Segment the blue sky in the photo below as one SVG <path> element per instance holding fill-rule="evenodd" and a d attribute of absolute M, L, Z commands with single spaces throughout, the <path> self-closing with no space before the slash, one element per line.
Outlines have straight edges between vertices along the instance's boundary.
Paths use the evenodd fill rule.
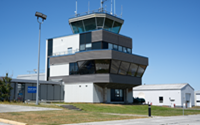
<path fill-rule="evenodd" d="M 120 33 L 133 39 L 133 53 L 144 56 L 149 57 L 149 65 L 143 77 L 142 83 L 149 84 L 180 83 L 188 83 L 196 90 L 200 90 L 200 23 L 200 0 L 116 0 L 116 11 L 119 16 L 121 13 L 121 5 L 123 5 L 123 18 L 125 21 Z M 41 61 L 40 66 L 41 71 L 44 71 L 45 67 L 45 40 L 53 37 L 72 34 L 71 30 L 68 23 L 68 18 L 74 16 L 75 6 L 75 0 L 0 0 L 0 16 L 1 14 L 0 23 L 0 52 L 1 56 L 0 63 L 0 76 L 4 76 L 6 72 L 13 74 L 13 78 L 21 74 L 29 74 L 26 72 L 37 68 L 38 48 L 38 43 L 39 25 L 34 15 L 37 10 L 47 15 L 47 20 L 42 24 L 41 49 Z M 88 1 L 90 1 L 90 10 L 98 9 L 100 6 L 100 0 L 78 0 L 78 13 L 85 12 L 88 10 Z M 110 10 L 110 0 L 104 4 L 107 5 L 107 10 Z"/>

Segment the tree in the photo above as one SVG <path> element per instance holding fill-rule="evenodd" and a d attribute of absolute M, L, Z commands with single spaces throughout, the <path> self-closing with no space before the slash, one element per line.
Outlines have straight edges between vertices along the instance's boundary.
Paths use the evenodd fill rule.
<path fill-rule="evenodd" d="M 2 100 L 9 101 L 10 96 L 10 92 L 12 89 L 11 84 L 11 80 L 12 80 L 9 76 L 8 78 L 8 74 L 7 72 L 5 77 L 1 77 L 0 80 L 0 100 L 4 101 Z"/>

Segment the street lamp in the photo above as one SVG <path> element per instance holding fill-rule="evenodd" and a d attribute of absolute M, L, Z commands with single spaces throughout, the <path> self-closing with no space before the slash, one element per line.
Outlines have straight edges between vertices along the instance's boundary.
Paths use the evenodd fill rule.
<path fill-rule="evenodd" d="M 36 12 L 35 15 L 37 18 L 37 20 L 39 24 L 39 38 L 38 53 L 38 63 L 37 78 L 37 84 L 36 99 L 36 105 L 38 105 L 38 100 L 39 86 L 39 72 L 40 66 L 39 68 L 40 64 L 40 44 L 41 30 L 41 25 L 44 21 L 45 19 L 46 21 L 47 16 L 39 12 Z M 39 21 L 39 18 L 42 18 L 42 22 Z"/>

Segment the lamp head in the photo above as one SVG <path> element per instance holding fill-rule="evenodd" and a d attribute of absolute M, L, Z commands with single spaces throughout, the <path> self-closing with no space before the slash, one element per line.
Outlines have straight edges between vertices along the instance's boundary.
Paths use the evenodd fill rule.
<path fill-rule="evenodd" d="M 48 15 L 45 15 L 39 12 L 37 12 L 36 11 L 35 16 L 40 17 L 44 20 L 46 20 L 47 16 Z"/>

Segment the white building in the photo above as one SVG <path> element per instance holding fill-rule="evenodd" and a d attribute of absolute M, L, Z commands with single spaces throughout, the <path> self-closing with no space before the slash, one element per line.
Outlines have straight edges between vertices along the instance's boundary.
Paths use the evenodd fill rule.
<path fill-rule="evenodd" d="M 195 94 L 195 106 L 200 106 L 200 90 L 198 91 L 196 91 Z"/>
<path fill-rule="evenodd" d="M 153 105 L 163 106 L 167 106 L 174 107 L 174 105 L 177 107 L 182 107 L 183 105 L 183 103 L 186 107 L 190 107 L 194 106 L 194 90 L 188 83 L 185 83 L 181 84 L 163 84 L 145 85 L 141 85 L 134 88 L 133 89 L 133 97 L 136 98 L 136 97 L 145 99 L 146 103 L 149 103 Z"/>

